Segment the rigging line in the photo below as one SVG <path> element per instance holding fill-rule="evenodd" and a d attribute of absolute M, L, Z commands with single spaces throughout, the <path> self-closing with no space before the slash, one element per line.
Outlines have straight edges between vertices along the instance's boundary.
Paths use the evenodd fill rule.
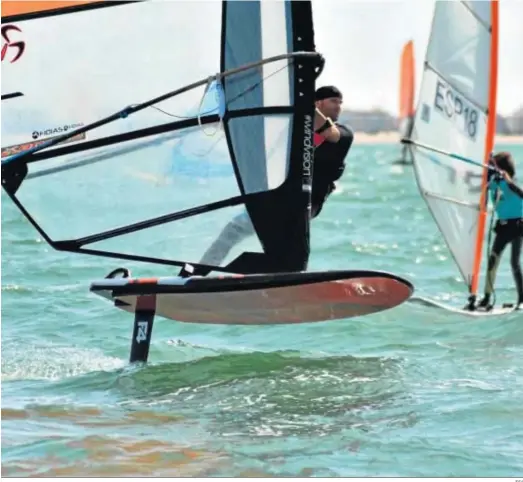
<path fill-rule="evenodd" d="M 222 86 L 218 83 L 216 89 L 218 89 L 219 85 L 220 92 L 217 91 L 219 90 L 215 90 L 215 97 L 218 97 L 218 108 L 219 124 L 212 133 L 206 132 L 201 120 L 202 115 L 201 110 L 206 96 L 213 81 L 213 77 L 209 77 L 208 82 L 202 95 L 198 109 L 198 124 L 200 128 L 204 135 L 208 137 L 212 137 L 222 128 L 223 124 L 223 117 L 221 114 L 220 104 L 223 97 Z"/>
<path fill-rule="evenodd" d="M 290 66 L 286 65 L 268 75 L 253 85 L 247 88 L 229 100 L 226 104 L 227 108 L 232 103 L 249 92 L 253 90 L 257 87 L 263 82 L 283 70 Z M 195 116 L 183 116 L 171 113 L 160 108 L 154 105 L 151 105 L 150 108 L 155 109 L 166 115 L 174 118 L 183 119 L 191 119 Z M 217 109 L 213 109 L 206 112 L 199 114 L 202 115 L 207 115 L 212 113 L 212 112 Z M 294 59 L 290 59 L 290 63 L 292 63 Z M 132 106 L 137 105 L 136 103 Z"/>
<path fill-rule="evenodd" d="M 292 57 L 287 64 L 264 77 L 259 81 L 248 87 L 226 102 L 226 109 L 234 102 L 248 93 L 251 92 L 264 82 L 285 69 L 289 68 L 289 64 L 293 63 Z M 200 110 L 213 79 L 213 77 L 209 77 L 206 87 L 201 99 L 198 111 L 198 120 L 204 134 L 209 137 L 213 137 L 220 131 L 224 121 L 220 115 L 220 119 L 219 126 L 211 133 L 206 132 L 200 121 L 201 116 L 210 114 L 216 110 L 215 108 L 201 114 Z M 191 119 L 195 116 L 181 116 L 170 113 L 156 106 L 152 105 L 150 107 L 170 117 L 181 119 Z M 210 153 L 218 143 L 226 135 L 223 131 L 216 141 L 205 153 L 200 155 L 194 154 L 198 157 L 203 157 Z M 260 70 L 262 66 L 255 68 Z"/>
<path fill-rule="evenodd" d="M 276 74 L 288 68 L 289 64 L 287 64 L 268 75 L 262 78 L 257 82 L 238 94 L 227 102 L 225 104 L 226 109 L 234 102 L 248 93 L 253 91 L 266 81 Z M 201 100 L 200 105 L 198 117 L 199 124 L 202 129 L 203 133 L 207 136 L 212 137 L 219 131 L 223 124 L 223 119 L 221 115 L 219 115 L 220 119 L 219 125 L 212 134 L 208 134 L 203 127 L 200 122 L 200 118 L 202 114 L 200 113 L 200 109 L 203 104 L 204 99 L 209 87 L 210 87 L 212 78 L 209 78 L 209 80 Z M 219 83 L 221 94 L 217 93 L 215 94 L 224 96 L 223 89 Z M 226 135 L 223 131 L 221 136 L 218 141 Z M 261 66 L 254 69 L 256 70 L 263 69 L 263 67 Z M 289 63 L 292 63 L 292 59 L 290 59 Z M 218 100 L 218 104 L 220 103 Z"/>

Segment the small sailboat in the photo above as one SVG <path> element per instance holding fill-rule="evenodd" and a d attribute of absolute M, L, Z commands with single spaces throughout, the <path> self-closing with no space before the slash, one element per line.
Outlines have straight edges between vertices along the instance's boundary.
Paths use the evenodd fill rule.
<path fill-rule="evenodd" d="M 410 138 L 414 121 L 415 109 L 415 68 L 414 45 L 413 40 L 409 40 L 403 47 L 400 59 L 399 102 L 399 113 L 398 117 L 399 123 L 399 130 L 401 138 Z M 412 164 L 412 160 L 410 157 L 410 152 L 407 145 L 402 145 L 401 158 L 394 163 L 408 165 Z"/>

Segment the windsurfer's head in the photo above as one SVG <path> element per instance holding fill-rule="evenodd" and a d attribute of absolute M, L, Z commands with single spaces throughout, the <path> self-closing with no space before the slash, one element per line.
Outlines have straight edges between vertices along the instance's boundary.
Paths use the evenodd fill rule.
<path fill-rule="evenodd" d="M 514 177 L 516 172 L 515 164 L 514 160 L 512 156 L 509 152 L 500 152 L 495 154 L 493 158 L 496 165 L 500 170 L 507 172 L 510 177 Z"/>
<path fill-rule="evenodd" d="M 338 120 L 341 110 L 341 106 L 343 102 L 343 97 L 341 91 L 334 86 L 324 86 L 317 89 L 315 95 L 315 105 L 325 117 L 330 117 L 334 121 Z"/>

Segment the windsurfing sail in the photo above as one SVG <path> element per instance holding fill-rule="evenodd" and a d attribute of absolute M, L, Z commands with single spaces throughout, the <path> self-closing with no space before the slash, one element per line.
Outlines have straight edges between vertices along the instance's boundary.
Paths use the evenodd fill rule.
<path fill-rule="evenodd" d="M 435 7 L 431 32 L 425 60 L 424 71 L 412 134 L 415 173 L 420 190 L 449 248 L 472 297 L 476 295 L 479 281 L 487 211 L 487 170 L 480 164 L 487 165 L 494 142 L 496 109 L 498 37 L 498 1 L 466 1 L 444 2 L 437 1 Z M 480 166 L 475 166 L 416 145 L 417 142 L 479 161 Z"/>
<path fill-rule="evenodd" d="M 415 110 L 415 72 L 414 45 L 412 39 L 403 46 L 400 60 L 399 103 L 399 128 L 401 137 L 410 138 L 410 132 L 414 118 Z"/>
<path fill-rule="evenodd" d="M 2 186 L 14 203 L 51 246 L 60 250 L 182 267 L 188 263 L 197 267 L 205 251 L 235 216 L 242 215 L 254 235 L 233 249 L 219 265 L 199 266 L 208 270 L 242 273 L 283 270 L 307 265 L 309 250 L 310 197 L 313 153 L 314 82 L 324 63 L 315 49 L 311 2 L 282 1 L 164 2 L 38 2 L 2 2 L 2 118 Z"/>

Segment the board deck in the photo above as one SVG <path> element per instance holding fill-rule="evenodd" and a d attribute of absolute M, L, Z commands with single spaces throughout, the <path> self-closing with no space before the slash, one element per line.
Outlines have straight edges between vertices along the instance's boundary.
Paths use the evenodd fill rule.
<path fill-rule="evenodd" d="M 471 317 L 499 316 L 514 313 L 517 311 L 514 306 L 510 307 L 496 307 L 489 311 L 474 311 L 466 310 L 461 307 L 453 306 L 429 298 L 421 297 L 410 297 L 409 302 L 454 313 Z M 523 317 L 523 310 L 522 315 Z"/>
<path fill-rule="evenodd" d="M 393 308 L 410 298 L 414 291 L 413 285 L 406 280 L 388 273 L 369 271 L 327 271 L 313 272 L 206 277 L 126 278 L 106 279 L 91 283 L 91 291 L 114 302 L 116 307 L 131 313 L 135 312 L 139 298 L 148 297 L 154 300 L 156 315 L 173 320 L 192 323 L 266 325 L 286 323 L 301 323 L 343 319 L 375 313 Z"/>

